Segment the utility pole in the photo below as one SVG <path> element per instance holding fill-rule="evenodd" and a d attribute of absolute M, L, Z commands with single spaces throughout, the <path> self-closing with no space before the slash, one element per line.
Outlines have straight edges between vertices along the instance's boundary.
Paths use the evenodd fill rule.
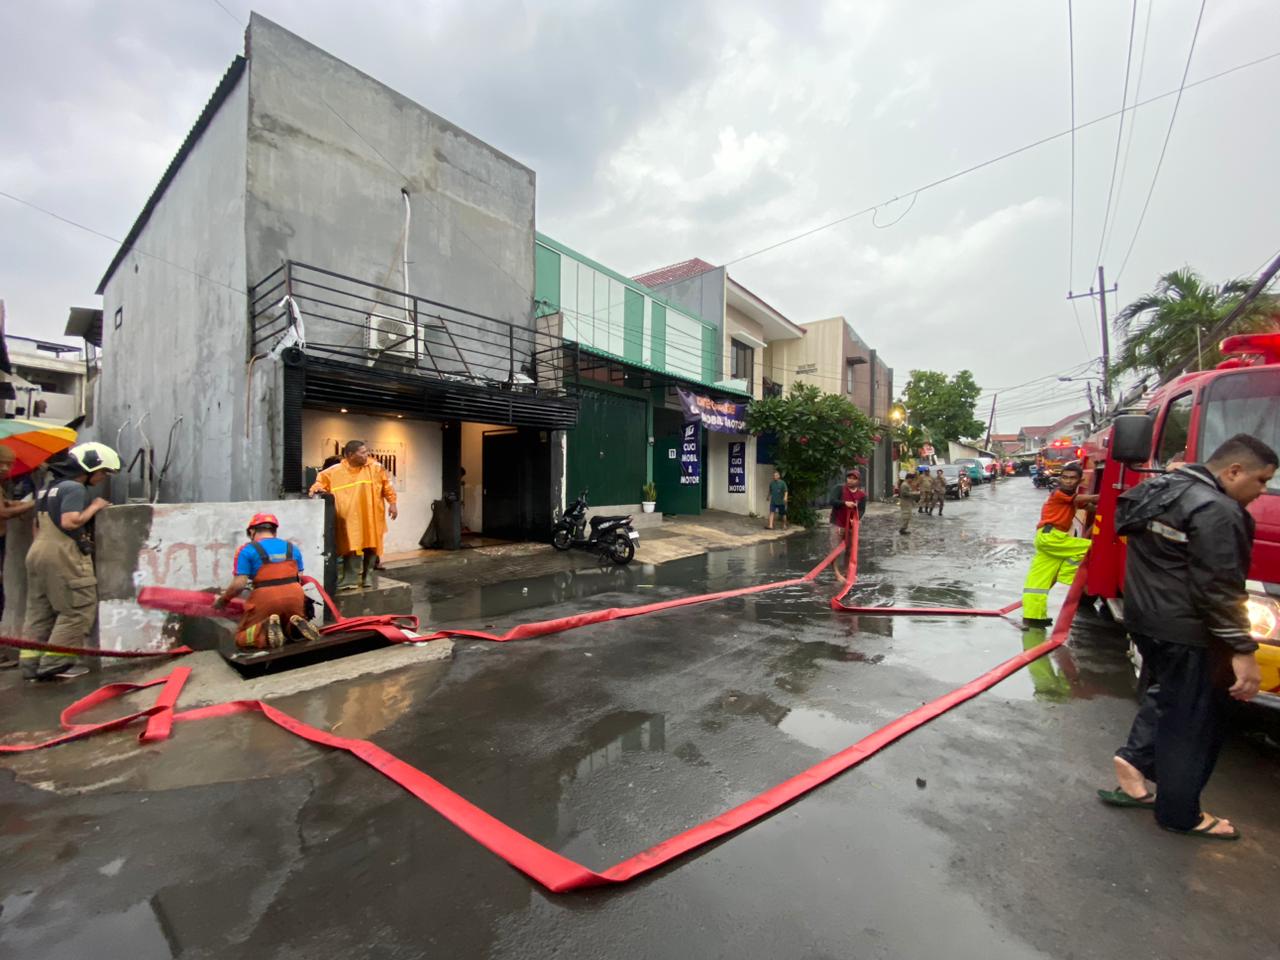
<path fill-rule="evenodd" d="M 1102 390 L 1104 398 L 1104 409 L 1110 405 L 1112 393 L 1111 389 L 1109 336 L 1107 315 L 1105 298 L 1107 294 L 1117 292 L 1118 287 L 1114 284 L 1109 291 L 1105 285 L 1105 277 L 1103 265 L 1098 265 L 1098 287 L 1096 292 L 1092 285 L 1087 293 L 1075 294 L 1068 291 L 1067 300 L 1098 296 L 1101 322 L 1102 376 Z"/>
<path fill-rule="evenodd" d="M 983 447 L 984 450 L 989 450 L 992 430 L 993 429 L 994 417 L 998 395 L 993 395 L 992 405 L 985 439 Z"/>
<path fill-rule="evenodd" d="M 1090 415 L 1090 425 L 1092 430 L 1097 427 L 1098 421 L 1093 397 L 1093 393 L 1090 384 L 1086 383 L 1085 386 L 1086 397 L 1088 402 Z"/>

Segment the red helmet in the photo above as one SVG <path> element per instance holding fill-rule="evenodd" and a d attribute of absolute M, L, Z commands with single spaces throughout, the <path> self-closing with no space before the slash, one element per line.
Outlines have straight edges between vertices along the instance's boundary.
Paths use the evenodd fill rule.
<path fill-rule="evenodd" d="M 280 525 L 278 518 L 275 515 L 267 513 L 257 513 L 252 517 L 247 526 L 246 533 L 251 537 L 254 529 L 260 526 L 270 526 L 278 529 Z"/>

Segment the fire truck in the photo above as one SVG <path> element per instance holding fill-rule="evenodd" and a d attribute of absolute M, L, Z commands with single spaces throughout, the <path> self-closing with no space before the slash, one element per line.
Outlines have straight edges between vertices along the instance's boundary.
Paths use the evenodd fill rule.
<path fill-rule="evenodd" d="M 1081 457 L 1081 451 L 1070 437 L 1060 437 L 1050 442 L 1040 449 L 1037 464 L 1041 469 L 1053 476 L 1059 475 L 1063 466 L 1068 462 Z"/>
<path fill-rule="evenodd" d="M 1280 451 L 1280 334 L 1248 334 L 1229 337 L 1220 344 L 1224 359 L 1216 368 L 1184 374 L 1143 398 L 1139 410 L 1122 413 L 1086 441 L 1081 451 L 1085 474 L 1082 490 L 1098 494 L 1085 589 L 1087 595 L 1104 599 L 1117 619 L 1122 621 L 1126 539 L 1115 534 L 1114 519 L 1118 495 L 1154 473 L 1162 473 L 1179 463 L 1202 462 L 1225 440 L 1238 433 L 1249 433 Z M 1262 673 L 1261 701 L 1280 708 L 1280 474 L 1249 508 L 1257 526 L 1249 576 L 1247 608 Z"/>

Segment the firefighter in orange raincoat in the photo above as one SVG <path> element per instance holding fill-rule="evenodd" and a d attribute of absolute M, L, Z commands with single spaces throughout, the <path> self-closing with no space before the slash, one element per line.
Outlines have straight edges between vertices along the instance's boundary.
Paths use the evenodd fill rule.
<path fill-rule="evenodd" d="M 342 589 L 356 588 L 356 558 L 362 558 L 358 587 L 376 587 L 376 563 L 382 555 L 388 515 L 393 521 L 398 516 L 397 493 L 383 466 L 371 457 L 364 442 L 350 439 L 343 447 L 343 461 L 322 471 L 309 491 L 312 496 L 326 492 L 334 497 L 336 521 L 336 552 L 341 559 L 340 582 Z"/>

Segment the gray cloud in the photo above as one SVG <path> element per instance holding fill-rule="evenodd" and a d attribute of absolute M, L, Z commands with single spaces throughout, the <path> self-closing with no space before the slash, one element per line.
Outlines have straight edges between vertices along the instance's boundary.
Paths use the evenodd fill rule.
<path fill-rule="evenodd" d="M 723 261 L 912 188 L 957 169 L 1068 126 L 1065 12 L 1056 5 L 845 0 L 786 6 L 768 2 L 536 3 L 389 2 L 371 5 L 262 0 L 260 11 L 530 165 L 538 172 L 540 228 L 627 273 L 694 256 Z M 799 321 L 843 312 L 897 369 L 970 367 L 987 387 L 1011 384 L 1086 360 L 1099 350 L 1090 304 L 1078 303 L 1085 339 L 1063 294 L 1090 285 L 1115 141 L 1113 120 L 1078 136 L 1075 270 L 1068 276 L 1069 148 L 1065 139 L 921 195 L 899 223 L 882 230 L 861 218 L 732 267 L 731 273 Z M 240 28 L 210 0 L 135 0 L 128 5 L 57 0 L 0 9 L 10 82 L 0 87 L 0 186 L 109 233 L 122 236 L 240 44 Z M 1249 271 L 1276 248 L 1277 195 L 1269 186 L 1280 134 L 1268 123 L 1280 61 L 1187 92 L 1150 212 L 1121 283 L 1120 301 L 1145 293 L 1158 274 L 1187 263 L 1219 280 Z M 56 336 L 69 305 L 89 302 L 112 245 L 0 199 L 0 288 L 15 332 Z M 1128 20 L 1126 4 L 1077 3 L 1077 118 L 1089 119 L 1119 106 Z M 1192 79 L 1280 49 L 1280 5 L 1244 0 L 1208 9 L 1192 69 Z M 1133 231 L 1172 105 L 1168 100 L 1140 110 L 1105 261 L 1114 275 Z M 1143 84 L 1144 96 L 1177 86 L 1199 4 L 1180 0 L 1154 7 Z M 1062 404 L 1034 412 L 1035 390 L 1009 396 L 1010 408 L 1046 422 L 1076 406 L 1074 384 L 1041 394 Z M 883 224 L 903 213 L 907 200 L 879 212 Z M 248 17 L 244 0 L 223 0 L 237 15 Z M 999 426 L 1017 429 L 1015 412 Z"/>

